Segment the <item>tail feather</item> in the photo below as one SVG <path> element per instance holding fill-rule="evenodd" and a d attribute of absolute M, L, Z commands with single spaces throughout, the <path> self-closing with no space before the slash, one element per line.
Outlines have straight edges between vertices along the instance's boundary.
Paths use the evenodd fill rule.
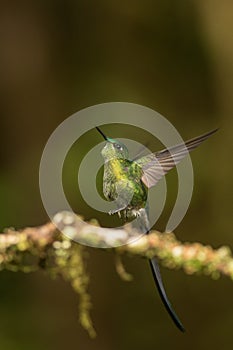
<path fill-rule="evenodd" d="M 181 322 L 172 307 L 169 301 L 164 288 L 161 275 L 160 272 L 159 266 L 157 261 L 156 258 L 151 258 L 149 262 L 151 268 L 155 283 L 162 301 L 167 311 L 177 327 L 180 331 L 184 332 L 185 330 Z M 146 232 L 146 234 L 149 234 L 150 227 L 149 223 L 148 214 L 148 207 L 140 209 L 139 224 L 141 228 L 142 232 Z"/>
<path fill-rule="evenodd" d="M 182 324 L 172 307 L 169 301 L 164 288 L 162 280 L 158 263 L 156 259 L 154 258 L 152 259 L 150 259 L 149 262 L 157 288 L 162 301 L 165 307 L 175 324 L 178 328 L 180 331 L 184 332 L 185 330 Z"/>

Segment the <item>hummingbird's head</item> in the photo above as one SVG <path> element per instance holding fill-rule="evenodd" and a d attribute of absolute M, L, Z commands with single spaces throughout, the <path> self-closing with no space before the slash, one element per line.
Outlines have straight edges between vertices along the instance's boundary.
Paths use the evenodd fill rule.
<path fill-rule="evenodd" d="M 104 147 L 101 152 L 102 155 L 105 161 L 108 161 L 115 158 L 128 159 L 128 150 L 126 146 L 121 142 L 118 140 L 107 137 L 97 126 L 96 128 L 106 141 L 106 143 Z"/>

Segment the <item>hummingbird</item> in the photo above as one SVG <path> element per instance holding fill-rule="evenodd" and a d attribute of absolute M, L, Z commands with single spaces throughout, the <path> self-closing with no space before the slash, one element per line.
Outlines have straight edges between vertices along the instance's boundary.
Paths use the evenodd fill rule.
<path fill-rule="evenodd" d="M 215 129 L 185 142 L 157 152 L 149 154 L 133 160 L 129 160 L 129 153 L 127 147 L 120 141 L 106 136 L 100 128 L 95 127 L 102 136 L 106 142 L 101 152 L 104 162 L 103 189 L 103 193 L 107 201 L 115 201 L 116 209 L 109 211 L 109 215 L 117 214 L 126 221 L 135 217 L 140 218 L 143 225 L 143 230 L 148 234 L 150 230 L 148 215 L 147 199 L 148 189 L 156 185 L 158 181 L 180 162 L 189 152 L 193 150 L 219 129 Z M 156 258 L 151 258 L 149 262 L 153 277 L 159 294 L 166 309 L 173 321 L 180 331 L 185 332 L 184 327 L 175 312 L 166 294 L 161 275 L 159 266 Z"/>

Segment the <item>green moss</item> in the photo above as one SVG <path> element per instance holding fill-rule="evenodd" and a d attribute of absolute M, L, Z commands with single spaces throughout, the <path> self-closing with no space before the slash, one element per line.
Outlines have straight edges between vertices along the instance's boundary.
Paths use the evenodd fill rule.
<path fill-rule="evenodd" d="M 41 268 L 53 279 L 60 275 L 68 282 L 69 282 L 74 291 L 79 297 L 79 319 L 81 324 L 88 332 L 91 337 L 95 337 L 95 332 L 90 315 L 91 303 L 90 297 L 88 293 L 89 279 L 86 269 L 86 259 L 87 255 L 84 247 L 76 243 L 72 242 L 66 237 L 61 235 L 57 237 L 56 241 L 49 243 L 47 241 L 47 245 L 33 242 L 23 233 L 19 233 L 16 237 L 15 241 L 9 243 L 7 239 L 2 241 L 0 247 L 0 270 L 5 269 L 14 272 L 23 271 L 21 272 L 27 273 L 35 271 Z"/>
<path fill-rule="evenodd" d="M 89 278 L 86 271 L 85 264 L 85 260 L 86 256 L 85 252 L 85 248 L 76 243 L 68 241 L 67 238 L 62 241 L 53 243 L 54 251 L 53 250 L 54 256 L 55 270 L 53 266 L 52 272 L 53 277 L 56 269 L 56 273 L 61 275 L 65 280 L 69 282 L 75 292 L 79 297 L 79 318 L 80 322 L 84 329 L 86 329 L 91 337 L 95 337 L 96 333 L 93 327 L 92 321 L 90 315 L 91 304 L 90 297 L 88 291 Z"/>

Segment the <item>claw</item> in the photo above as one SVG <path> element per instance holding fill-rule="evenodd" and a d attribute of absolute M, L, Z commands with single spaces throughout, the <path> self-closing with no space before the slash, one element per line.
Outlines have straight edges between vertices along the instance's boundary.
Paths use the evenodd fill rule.
<path fill-rule="evenodd" d="M 139 210 L 132 210 L 132 215 L 136 218 L 140 217 L 141 214 Z"/>
<path fill-rule="evenodd" d="M 121 212 L 119 210 L 118 215 L 120 219 L 121 217 Z"/>
<path fill-rule="evenodd" d="M 114 210 L 110 210 L 108 213 L 109 215 L 113 215 L 117 213 L 118 213 L 119 216 L 121 217 L 121 216 L 120 212 L 126 209 L 124 208 L 126 207 L 121 207 L 123 208 L 119 208 Z"/>

